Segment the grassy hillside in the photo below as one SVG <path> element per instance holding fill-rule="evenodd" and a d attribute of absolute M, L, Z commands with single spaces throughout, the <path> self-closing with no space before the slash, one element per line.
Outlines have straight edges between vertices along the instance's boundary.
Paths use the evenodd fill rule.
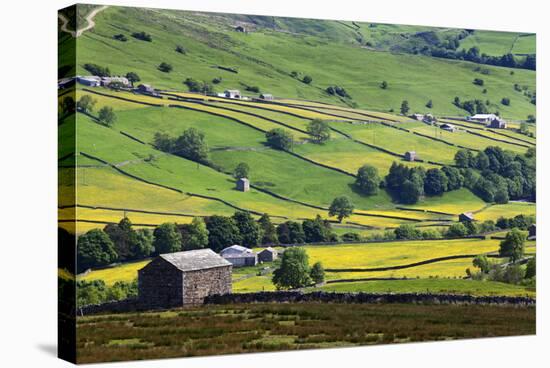
<path fill-rule="evenodd" d="M 525 86 L 533 92 L 535 88 L 534 71 L 515 70 L 512 76 L 509 69 L 486 66 L 490 73 L 481 77 L 486 81 L 487 94 L 482 94 L 480 88 L 472 84 L 473 79 L 482 75 L 475 71 L 478 65 L 466 62 L 453 61 L 415 55 L 392 54 L 387 52 L 375 52 L 346 42 L 332 42 L 325 37 L 316 36 L 314 32 L 287 32 L 259 27 L 246 34 L 234 32 L 231 18 L 219 18 L 214 15 L 169 11 L 110 7 L 96 16 L 96 26 L 93 31 L 84 33 L 78 44 L 78 73 L 87 74 L 82 66 L 89 61 L 109 68 L 113 74 L 124 74 L 129 71 L 137 72 L 144 81 L 160 88 L 184 89 L 182 81 L 189 77 L 210 82 L 214 77 L 222 77 L 222 82 L 214 87 L 218 92 L 229 87 L 244 90 L 245 85 L 258 86 L 262 91 L 274 94 L 279 97 L 308 99 L 344 104 L 339 98 L 328 96 L 324 89 L 330 85 L 344 86 L 351 97 L 345 103 L 354 103 L 360 107 L 386 111 L 390 109 L 398 110 L 402 99 L 408 99 L 413 111 L 426 111 L 425 103 L 431 99 L 434 113 L 456 115 L 467 113 L 451 104 L 455 95 L 463 99 L 479 98 L 492 101 L 503 116 L 516 119 L 525 119 L 528 114 L 534 114 L 534 107 L 524 95 L 514 90 L 514 84 Z M 313 76 L 313 82 L 308 85 L 289 75 L 293 71 Z M 143 31 L 152 34 L 152 43 L 132 38 L 131 33 Z M 169 62 L 173 67 L 172 73 L 164 73 L 156 69 L 161 62 Z M 336 22 L 324 21 L 327 29 L 349 29 Z M 112 36 L 122 33 L 129 37 L 127 42 L 115 41 Z M 507 107 L 498 103 L 504 97 L 510 97 L 513 103 Z M 181 45 L 187 50 L 185 55 L 175 52 L 176 45 Z M 235 68 L 238 73 L 221 70 L 217 66 Z M 385 90 L 380 89 L 379 85 L 385 79 L 390 86 Z M 330 62 L 337 56 L 339 63 Z"/>

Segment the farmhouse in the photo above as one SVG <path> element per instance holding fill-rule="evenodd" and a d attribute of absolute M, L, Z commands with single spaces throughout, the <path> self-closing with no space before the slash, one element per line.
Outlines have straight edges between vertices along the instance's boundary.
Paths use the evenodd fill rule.
<path fill-rule="evenodd" d="M 260 99 L 267 101 L 272 101 L 274 98 L 272 94 L 260 94 Z"/>
<path fill-rule="evenodd" d="M 494 114 L 475 114 L 475 115 L 468 117 L 467 121 L 468 120 L 478 122 L 486 124 L 489 123 L 493 120 L 498 118 L 498 116 Z"/>
<path fill-rule="evenodd" d="M 243 192 L 248 192 L 250 189 L 250 184 L 248 179 L 246 178 L 241 178 L 237 180 L 236 185 L 236 189 Z"/>
<path fill-rule="evenodd" d="M 456 128 L 454 125 L 445 123 L 445 124 L 440 125 L 440 127 L 441 129 L 446 131 L 453 132 L 457 129 Z"/>
<path fill-rule="evenodd" d="M 528 232 L 529 232 L 528 236 L 528 240 L 535 240 L 536 238 L 536 224 L 532 224 L 532 225 L 528 227 Z"/>
<path fill-rule="evenodd" d="M 113 85 L 120 85 L 124 87 L 131 87 L 131 82 L 125 77 L 102 77 L 101 79 L 101 83 L 102 85 L 107 87 Z"/>
<path fill-rule="evenodd" d="M 206 296 L 231 293 L 231 273 L 232 267 L 230 263 L 209 249 L 201 249 L 160 255 L 144 267 L 138 271 L 138 296 L 140 303 L 148 308 L 170 308 L 193 304 L 201 304 Z"/>
<path fill-rule="evenodd" d="M 474 221 L 474 216 L 472 212 L 466 212 L 459 214 L 459 218 L 458 216 L 460 222 L 469 222 Z"/>
<path fill-rule="evenodd" d="M 507 127 L 507 123 L 503 120 L 497 117 L 498 118 L 493 119 L 488 125 L 489 128 L 504 129 L 508 128 Z"/>
<path fill-rule="evenodd" d="M 258 253 L 258 261 L 263 262 L 272 262 L 276 260 L 278 255 L 278 251 L 270 247 L 268 247 Z"/>
<path fill-rule="evenodd" d="M 407 151 L 404 156 L 406 161 L 411 161 L 411 162 L 416 160 L 417 156 L 415 151 Z"/>
<path fill-rule="evenodd" d="M 101 78 L 96 76 L 77 76 L 76 78 L 77 82 L 83 85 L 91 87 L 97 87 L 101 85 Z"/>
<path fill-rule="evenodd" d="M 220 254 L 224 259 L 231 263 L 234 267 L 253 266 L 257 265 L 258 259 L 257 254 L 250 249 L 239 245 L 233 245 L 226 248 L 221 251 Z"/>
<path fill-rule="evenodd" d="M 226 98 L 239 99 L 241 98 L 241 95 L 239 90 L 226 90 L 225 89 L 224 94 Z"/>

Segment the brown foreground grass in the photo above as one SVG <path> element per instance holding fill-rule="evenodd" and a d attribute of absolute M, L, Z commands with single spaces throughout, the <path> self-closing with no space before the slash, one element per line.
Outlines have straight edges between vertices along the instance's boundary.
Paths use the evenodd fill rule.
<path fill-rule="evenodd" d="M 86 363 L 241 353 L 350 346 L 393 343 L 448 340 L 456 339 L 535 334 L 535 307 L 527 307 L 462 305 L 364 304 L 331 304 L 305 303 L 294 304 L 214 305 L 160 312 L 117 314 L 79 317 L 77 324 L 77 363 Z"/>

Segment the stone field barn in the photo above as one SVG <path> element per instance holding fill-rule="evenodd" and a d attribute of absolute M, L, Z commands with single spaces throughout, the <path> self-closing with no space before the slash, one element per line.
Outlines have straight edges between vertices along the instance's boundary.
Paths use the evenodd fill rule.
<path fill-rule="evenodd" d="M 150 308 L 171 308 L 185 305 L 202 304 L 205 297 L 211 295 L 231 293 L 231 280 L 232 264 L 209 249 L 201 249 L 160 255 L 144 267 L 138 271 L 138 297 L 141 304 Z"/>

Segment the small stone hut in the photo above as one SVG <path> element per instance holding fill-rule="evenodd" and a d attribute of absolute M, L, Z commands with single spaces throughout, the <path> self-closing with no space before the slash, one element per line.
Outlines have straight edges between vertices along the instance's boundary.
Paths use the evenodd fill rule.
<path fill-rule="evenodd" d="M 237 180 L 236 185 L 236 189 L 243 192 L 248 192 L 250 189 L 250 184 L 248 179 L 246 178 L 241 178 Z"/>
<path fill-rule="evenodd" d="M 411 161 L 411 162 L 416 160 L 417 156 L 415 151 L 407 151 L 404 156 L 406 161 Z"/>
<path fill-rule="evenodd" d="M 276 260 L 278 256 L 278 251 L 270 247 L 268 247 L 258 253 L 258 261 L 263 262 L 272 262 Z"/>
<path fill-rule="evenodd" d="M 147 309 L 171 308 L 189 305 L 202 304 L 206 296 L 213 295 L 220 295 L 230 293 L 232 284 L 231 278 L 232 264 L 209 249 L 200 249 L 159 255 L 143 268 L 138 271 L 138 296 L 140 304 Z"/>
<path fill-rule="evenodd" d="M 225 90 L 224 93 L 226 98 L 236 99 L 240 99 L 241 98 L 241 94 L 239 90 Z"/>
<path fill-rule="evenodd" d="M 254 266 L 257 264 L 258 260 L 257 254 L 250 249 L 243 246 L 237 245 L 232 245 L 232 246 L 225 248 L 220 252 L 220 256 L 229 262 L 235 267 Z"/>
<path fill-rule="evenodd" d="M 498 118 L 493 119 L 488 125 L 489 128 L 502 129 L 506 129 L 507 127 L 507 123 L 503 120 L 497 117 Z"/>
<path fill-rule="evenodd" d="M 450 131 L 448 132 L 453 132 L 457 129 L 456 128 L 454 125 L 445 123 L 445 124 L 440 125 L 440 128 L 443 130 Z"/>
<path fill-rule="evenodd" d="M 472 212 L 467 212 L 459 214 L 459 221 L 462 222 L 469 222 L 474 221 L 474 216 Z"/>

